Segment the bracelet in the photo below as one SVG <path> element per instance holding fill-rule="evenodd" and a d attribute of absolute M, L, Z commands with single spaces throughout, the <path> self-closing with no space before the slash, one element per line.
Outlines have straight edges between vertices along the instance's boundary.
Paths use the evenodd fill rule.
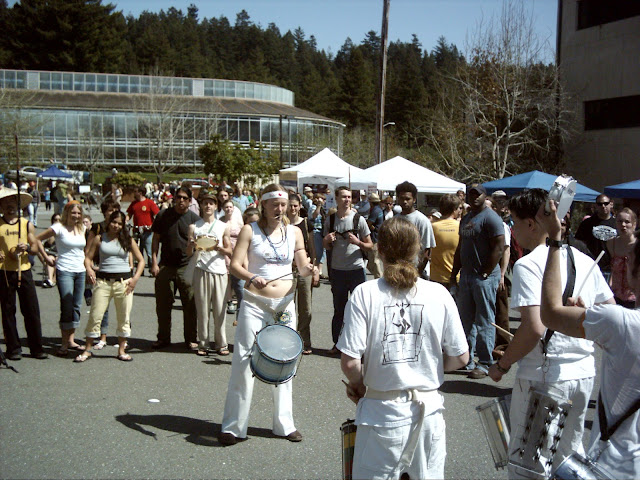
<path fill-rule="evenodd" d="M 257 274 L 253 276 L 252 276 L 248 283 L 249 287 L 255 279 L 260 275 Z"/>
<path fill-rule="evenodd" d="M 496 363 L 496 367 L 500 373 L 505 374 L 507 374 L 510 370 L 511 366 L 508 366 L 510 367 L 506 369 L 500 366 L 499 361 L 499 359 Z"/>

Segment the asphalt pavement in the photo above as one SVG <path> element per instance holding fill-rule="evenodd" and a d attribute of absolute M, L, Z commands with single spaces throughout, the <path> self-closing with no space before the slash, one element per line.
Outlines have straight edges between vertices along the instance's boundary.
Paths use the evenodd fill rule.
<path fill-rule="evenodd" d="M 146 275 L 136 287 L 132 312 L 131 363 L 116 360 L 115 309 L 110 308 L 109 345 L 85 363 L 74 364 L 71 355 L 65 359 L 52 356 L 45 360 L 31 359 L 26 346 L 24 359 L 10 363 L 19 373 L 0 367 L 0 478 L 318 478 L 337 479 L 341 477 L 341 423 L 355 415 L 355 405 L 346 397 L 338 358 L 329 356 L 328 351 L 332 346 L 330 327 L 332 304 L 330 288 L 325 282 L 314 291 L 312 330 L 313 354 L 303 358 L 293 385 L 294 420 L 304 439 L 301 443 L 292 443 L 272 435 L 272 403 L 270 387 L 258 381 L 255 385 L 247 440 L 230 447 L 222 447 L 217 440 L 231 367 L 231 356 L 198 357 L 184 348 L 180 300 L 176 300 L 173 316 L 172 347 L 159 351 L 151 349 L 157 330 L 153 279 Z M 447 426 L 447 456 L 445 472 L 447 478 L 506 478 L 506 471 L 495 469 L 475 407 L 493 398 L 508 394 L 514 381 L 514 368 L 498 385 L 489 379 L 471 380 L 462 375 L 447 373 L 441 391 L 445 398 L 445 418 Z M 38 287 L 43 333 L 47 352 L 52 353 L 61 340 L 58 325 L 59 301 L 57 290 Z M 82 339 L 90 308 L 83 304 L 78 340 Z M 231 344 L 234 337 L 231 315 L 227 315 L 227 334 Z M 27 340 L 21 317 L 17 317 L 24 346 Z M 48 225 L 47 214 L 40 213 L 40 226 Z M 39 284 L 41 268 L 39 262 L 34 269 Z M 588 427 L 595 411 L 592 407 L 588 413 Z"/>

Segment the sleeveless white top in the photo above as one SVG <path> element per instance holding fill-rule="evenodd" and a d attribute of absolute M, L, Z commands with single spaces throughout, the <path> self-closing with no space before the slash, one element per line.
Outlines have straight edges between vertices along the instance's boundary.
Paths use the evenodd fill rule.
<path fill-rule="evenodd" d="M 287 273 L 292 273 L 292 263 L 294 259 L 295 237 L 295 227 L 291 225 L 287 225 L 284 230 L 285 234 L 283 240 L 274 244 L 269 238 L 268 239 L 255 221 L 251 225 L 253 233 L 250 246 L 247 254 L 249 271 L 267 280 L 275 279 Z M 293 279 L 293 276 L 282 278 L 285 280 Z"/>
<path fill-rule="evenodd" d="M 218 251 L 214 250 L 212 251 L 201 251 L 199 254 L 199 258 L 196 267 L 213 274 L 226 274 L 227 270 L 225 260 L 225 255 Z M 214 220 L 213 224 L 211 223 L 205 223 L 200 226 L 195 228 L 194 233 L 196 238 L 203 235 L 216 235 L 221 245 L 227 224 L 219 220 Z"/>

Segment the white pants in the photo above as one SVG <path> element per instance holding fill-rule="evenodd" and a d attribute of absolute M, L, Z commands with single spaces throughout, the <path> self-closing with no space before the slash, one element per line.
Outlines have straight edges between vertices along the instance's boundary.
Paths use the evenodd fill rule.
<path fill-rule="evenodd" d="M 399 466 L 401 457 L 409 436 L 411 424 L 398 427 L 374 427 L 366 425 L 358 425 L 356 437 L 352 475 L 354 480 L 367 479 L 398 479 L 405 472 L 413 479 L 443 479 L 446 448 L 445 420 L 441 409 L 424 417 L 422 428 L 411 464 L 407 469 Z"/>
<path fill-rule="evenodd" d="M 572 406 L 566 418 L 563 433 L 551 468 L 547 473 L 553 472 L 565 458 L 576 452 L 584 456 L 585 452 L 582 442 L 582 438 L 584 430 L 584 420 L 594 381 L 594 377 L 550 383 L 535 382 L 517 378 L 513 388 L 510 410 L 510 422 L 511 426 L 509 452 L 509 461 L 520 462 L 518 454 L 519 446 L 519 439 L 523 437 L 527 411 L 529 403 L 529 391 L 531 386 L 535 386 L 539 391 L 553 388 L 561 391 L 566 399 L 572 400 Z M 514 479 L 532 478 L 531 476 L 509 463 L 508 468 L 508 479 Z M 540 463 L 535 470 L 540 471 L 546 467 Z"/>
<path fill-rule="evenodd" d="M 192 283 L 197 314 L 197 337 L 199 348 L 205 348 L 209 347 L 210 340 L 209 335 L 209 312 L 212 312 L 214 323 L 214 340 L 215 348 L 219 349 L 227 346 L 225 322 L 226 316 L 226 304 L 225 300 L 228 280 L 228 274 L 216 274 L 205 271 L 199 268 L 195 268 Z"/>
<path fill-rule="evenodd" d="M 238 316 L 238 324 L 235 335 L 234 347 L 231 376 L 229 382 L 222 423 L 221 431 L 232 434 L 238 438 L 246 438 L 254 381 L 250 367 L 251 355 L 256 333 L 267 325 L 276 323 L 275 314 L 284 311 L 290 313 L 290 322 L 285 325 L 296 329 L 296 319 L 295 306 L 292 293 L 282 298 L 272 299 L 259 296 L 245 289 Z M 296 430 L 293 420 L 292 405 L 292 381 L 276 386 L 268 386 L 272 391 L 274 404 L 273 423 L 272 429 L 274 434 L 280 436 L 286 436 Z"/>

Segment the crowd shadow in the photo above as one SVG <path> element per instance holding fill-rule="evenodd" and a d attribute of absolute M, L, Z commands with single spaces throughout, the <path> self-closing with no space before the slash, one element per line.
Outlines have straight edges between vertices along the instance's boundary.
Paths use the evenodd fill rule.
<path fill-rule="evenodd" d="M 448 380 L 443 383 L 439 390 L 444 393 L 456 394 L 460 394 L 472 396 L 491 398 L 501 397 L 510 394 L 513 388 L 505 388 L 483 383 L 468 381 Z"/>
<path fill-rule="evenodd" d="M 137 415 L 129 413 L 121 415 L 116 415 L 115 420 L 127 427 L 142 434 L 153 438 L 157 440 L 157 434 L 145 427 L 150 427 L 172 433 L 178 435 L 184 435 L 187 442 L 197 445 L 212 447 L 224 447 L 219 442 L 217 438 L 221 430 L 221 425 L 215 422 L 176 415 Z M 263 428 L 249 427 L 248 432 L 248 437 L 278 438 L 271 430 Z M 238 439 L 239 443 L 247 439 Z"/>

